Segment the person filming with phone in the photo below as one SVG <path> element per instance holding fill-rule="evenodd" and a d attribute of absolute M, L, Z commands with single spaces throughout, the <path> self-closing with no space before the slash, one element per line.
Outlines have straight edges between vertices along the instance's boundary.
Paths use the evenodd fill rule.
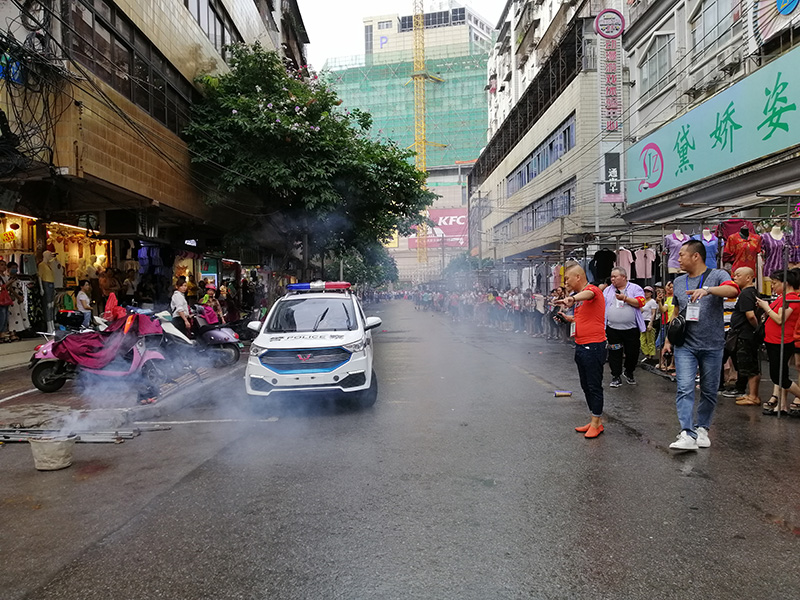
<path fill-rule="evenodd" d="M 640 355 L 640 335 L 646 328 L 641 308 L 645 305 L 645 293 L 639 285 L 628 282 L 627 273 L 624 268 L 616 267 L 611 272 L 611 284 L 603 292 L 605 300 L 606 334 L 608 341 L 608 360 L 612 376 L 610 387 L 620 387 L 622 376 L 629 385 L 636 385 L 634 373 Z"/>

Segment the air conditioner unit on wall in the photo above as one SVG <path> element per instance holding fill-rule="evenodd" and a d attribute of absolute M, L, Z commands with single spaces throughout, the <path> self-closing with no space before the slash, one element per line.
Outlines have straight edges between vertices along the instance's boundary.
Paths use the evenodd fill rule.
<path fill-rule="evenodd" d="M 717 70 L 725 72 L 726 74 L 730 74 L 736 71 L 741 63 L 742 60 L 741 51 L 738 50 L 732 53 L 724 52 L 717 56 Z"/>

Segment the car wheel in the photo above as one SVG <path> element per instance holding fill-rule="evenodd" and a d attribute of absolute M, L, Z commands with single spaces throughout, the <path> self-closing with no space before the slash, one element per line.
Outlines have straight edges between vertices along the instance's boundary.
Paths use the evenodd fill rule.
<path fill-rule="evenodd" d="M 367 408 L 372 406 L 377 402 L 378 384 L 377 376 L 373 369 L 371 376 L 371 383 L 369 388 L 361 392 L 358 401 L 359 408 Z"/>

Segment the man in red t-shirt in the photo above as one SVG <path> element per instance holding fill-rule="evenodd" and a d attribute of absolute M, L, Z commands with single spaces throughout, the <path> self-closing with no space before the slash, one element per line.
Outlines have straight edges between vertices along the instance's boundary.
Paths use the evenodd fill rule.
<path fill-rule="evenodd" d="M 572 295 L 555 302 L 568 308 L 575 305 L 574 317 L 565 317 L 574 323 L 574 334 L 576 346 L 575 355 L 580 381 L 591 415 L 590 424 L 574 428 L 579 432 L 584 433 L 586 438 L 595 438 L 605 430 L 602 423 L 603 405 L 603 389 L 602 382 L 606 352 L 605 313 L 605 299 L 601 290 L 597 287 L 588 283 L 584 270 L 578 265 L 573 263 L 567 266 L 564 277 L 565 283 Z"/>

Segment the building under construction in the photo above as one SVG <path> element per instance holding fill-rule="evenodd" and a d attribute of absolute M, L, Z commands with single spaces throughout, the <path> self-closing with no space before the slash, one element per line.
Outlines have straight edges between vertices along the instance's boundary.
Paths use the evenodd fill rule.
<path fill-rule="evenodd" d="M 415 237 L 393 241 L 389 248 L 397 261 L 401 282 L 416 284 L 438 279 L 451 256 L 467 250 L 467 225 L 464 217 L 463 232 L 455 226 L 467 212 L 466 177 L 485 144 L 487 123 L 486 80 L 487 59 L 495 38 L 493 26 L 469 8 L 453 0 L 439 3 L 433 11 L 424 13 L 426 70 L 428 74 L 425 89 L 428 187 L 440 197 L 433 206 L 434 227 L 428 230 L 426 241 L 428 260 L 419 261 Z M 415 122 L 413 17 L 394 14 L 364 18 L 365 47 L 363 55 L 331 60 L 325 65 L 329 81 L 344 102 L 343 106 L 367 110 L 373 117 L 373 135 L 394 139 L 401 147 L 410 148 L 415 145 Z M 436 214 L 444 221 L 440 224 L 435 220 Z"/>

